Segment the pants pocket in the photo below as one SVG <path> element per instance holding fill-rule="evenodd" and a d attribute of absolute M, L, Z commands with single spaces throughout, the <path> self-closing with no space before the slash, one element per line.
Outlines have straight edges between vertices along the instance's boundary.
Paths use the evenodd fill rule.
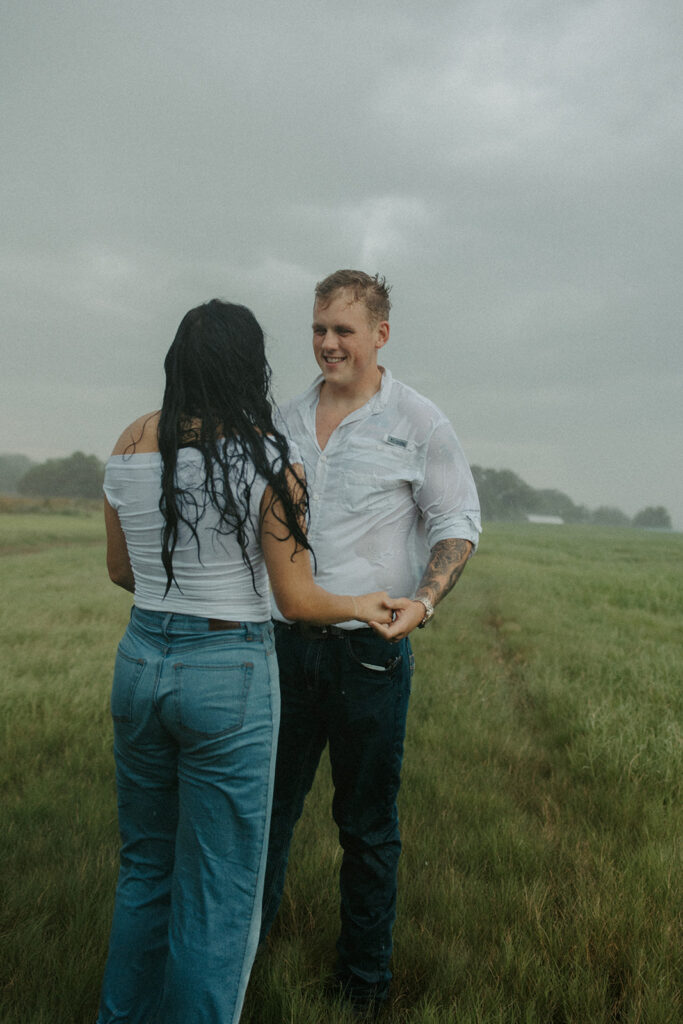
<path fill-rule="evenodd" d="M 174 665 L 177 725 L 186 733 L 207 738 L 218 737 L 239 730 L 243 725 L 254 666 L 252 662 L 213 664 L 187 664 L 179 662 Z"/>
<path fill-rule="evenodd" d="M 112 716 L 115 721 L 126 723 L 132 722 L 135 693 L 141 676 L 146 664 L 145 659 L 136 659 L 125 653 L 119 648 L 116 657 L 110 707 Z"/>
<path fill-rule="evenodd" d="M 396 646 L 385 642 L 380 639 L 354 636 L 354 631 L 348 631 L 349 635 L 345 640 L 346 655 L 350 660 L 355 671 L 364 671 L 375 677 L 392 678 L 403 661 L 402 650 Z"/>

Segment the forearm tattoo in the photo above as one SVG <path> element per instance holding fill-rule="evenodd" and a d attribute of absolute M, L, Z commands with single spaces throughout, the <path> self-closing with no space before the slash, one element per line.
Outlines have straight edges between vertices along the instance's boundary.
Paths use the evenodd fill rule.
<path fill-rule="evenodd" d="M 417 590 L 416 597 L 425 596 L 435 605 L 447 595 L 456 583 L 463 571 L 472 549 L 472 545 L 470 541 L 459 539 L 447 539 L 437 543 L 432 550 L 430 561 Z"/>

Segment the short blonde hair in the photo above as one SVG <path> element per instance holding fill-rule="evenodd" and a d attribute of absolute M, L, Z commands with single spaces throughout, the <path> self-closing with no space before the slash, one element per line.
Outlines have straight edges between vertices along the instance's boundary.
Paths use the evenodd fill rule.
<path fill-rule="evenodd" d="M 315 293 L 316 301 L 320 301 L 325 306 L 330 302 L 337 291 L 344 289 L 348 289 L 353 293 L 355 301 L 361 301 L 365 303 L 369 318 L 373 326 L 382 321 L 388 321 L 391 304 L 389 297 L 390 287 L 386 282 L 385 278 L 378 275 L 371 276 L 360 270 L 342 269 L 335 272 L 316 284 Z"/>

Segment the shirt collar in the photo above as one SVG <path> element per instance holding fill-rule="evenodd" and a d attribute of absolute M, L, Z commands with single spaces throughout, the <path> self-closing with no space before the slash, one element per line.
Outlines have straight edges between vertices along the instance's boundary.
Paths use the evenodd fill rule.
<path fill-rule="evenodd" d="M 354 416 L 362 412 L 373 414 L 381 412 L 386 406 L 389 400 L 393 378 L 391 371 L 387 368 L 380 366 L 382 374 L 380 388 L 368 401 L 351 415 Z M 316 407 L 319 399 L 320 389 L 324 379 L 321 373 L 315 379 L 304 394 L 307 406 L 312 410 Z"/>

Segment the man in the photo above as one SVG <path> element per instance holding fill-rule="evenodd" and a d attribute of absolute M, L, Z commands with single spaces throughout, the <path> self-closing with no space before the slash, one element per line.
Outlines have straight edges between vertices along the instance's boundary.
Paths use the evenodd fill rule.
<path fill-rule="evenodd" d="M 389 290 L 382 278 L 344 269 L 317 284 L 313 320 L 313 350 L 322 374 L 305 393 L 282 408 L 286 429 L 301 450 L 310 498 L 310 535 L 318 583 L 332 591 L 356 594 L 385 588 L 393 597 L 413 593 L 414 597 L 395 601 L 395 620 L 380 636 L 359 622 L 321 628 L 286 622 L 276 613 L 276 638 L 282 694 L 282 712 L 261 937 L 266 936 L 280 903 L 291 836 L 327 742 L 335 788 L 333 809 L 343 853 L 340 875 L 341 921 L 336 979 L 341 993 L 361 1011 L 378 1009 L 388 996 L 400 839 L 396 806 L 413 661 L 408 635 L 416 627 L 423 627 L 460 575 L 479 538 L 479 505 L 471 473 L 450 423 L 433 404 L 378 365 L 378 354 L 389 338 Z"/>

